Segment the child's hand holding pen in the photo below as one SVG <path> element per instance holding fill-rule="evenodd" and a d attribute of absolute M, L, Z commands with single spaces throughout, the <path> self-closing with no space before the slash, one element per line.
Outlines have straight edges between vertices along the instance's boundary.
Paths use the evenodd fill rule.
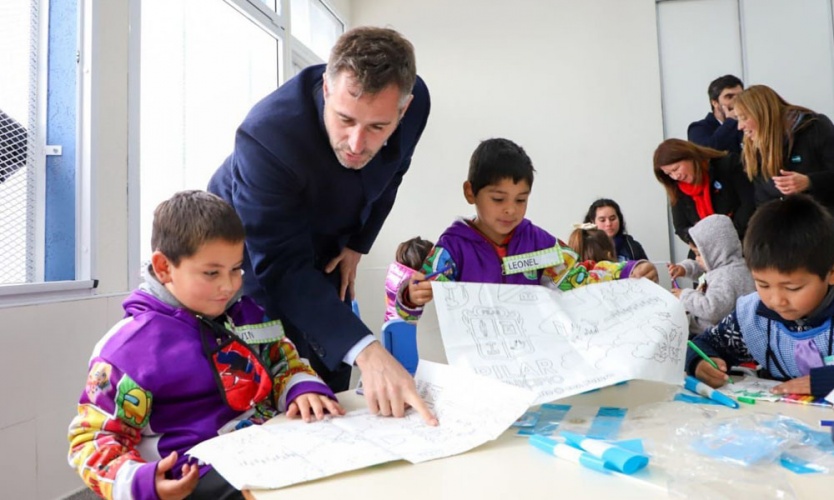
<path fill-rule="evenodd" d="M 422 306 L 431 301 L 433 297 L 431 285 L 431 281 L 436 280 L 440 275 L 448 273 L 452 271 L 453 267 L 451 263 L 427 275 L 419 272 L 415 272 L 409 281 L 407 302 L 416 306 Z"/>
<path fill-rule="evenodd" d="M 726 384 L 730 379 L 727 373 L 727 366 L 725 360 L 718 358 L 710 358 L 706 360 L 699 361 L 695 370 L 695 377 L 714 388 L 718 388 Z"/>
<path fill-rule="evenodd" d="M 673 280 L 677 279 L 677 278 L 685 276 L 686 272 L 685 268 L 680 265 L 670 263 L 666 265 L 669 272 L 670 278 Z"/>
<path fill-rule="evenodd" d="M 433 296 L 431 284 L 431 279 L 426 279 L 426 275 L 416 271 L 409 280 L 407 294 L 408 292 L 407 302 L 415 306 L 423 306 L 427 303 L 432 300 Z"/>

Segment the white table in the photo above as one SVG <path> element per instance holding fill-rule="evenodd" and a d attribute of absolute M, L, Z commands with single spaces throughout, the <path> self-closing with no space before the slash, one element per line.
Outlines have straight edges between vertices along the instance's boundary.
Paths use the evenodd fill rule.
<path fill-rule="evenodd" d="M 519 499 L 528 498 L 565 497 L 634 499 L 668 498 L 662 471 L 653 472 L 651 462 L 649 467 L 656 485 L 619 476 L 605 475 L 549 455 L 528 444 L 527 440 L 516 436 L 517 429 L 511 428 L 496 440 L 463 454 L 420 464 L 398 461 L 275 490 L 255 490 L 244 492 L 247 498 L 260 500 L 298 498 L 349 498 L 407 500 Z M 587 406 L 613 406 L 631 408 L 644 404 L 667 400 L 676 390 L 669 385 L 640 381 L 630 381 L 627 385 L 610 387 L 591 393 L 563 399 L 557 403 Z M 760 403 L 755 405 L 744 405 L 738 410 L 714 406 L 721 416 L 738 415 L 744 412 L 781 413 L 804 421 L 816 429 L 820 420 L 834 418 L 832 409 L 781 403 Z M 798 498 L 830 498 L 834 489 L 834 476 L 817 474 L 801 476 L 786 472 L 786 476 Z M 364 399 L 350 392 L 339 393 L 340 400 L 347 410 L 364 407 Z M 280 423 L 284 417 L 279 416 L 267 425 Z"/>

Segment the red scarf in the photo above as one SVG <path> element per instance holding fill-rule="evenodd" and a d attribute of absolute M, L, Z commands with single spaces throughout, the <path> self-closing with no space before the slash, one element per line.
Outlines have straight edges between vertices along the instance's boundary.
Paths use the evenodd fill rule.
<path fill-rule="evenodd" d="M 708 216 L 714 214 L 713 206 L 712 205 L 709 186 L 710 182 L 709 176 L 704 174 L 702 183 L 697 185 L 681 182 L 676 183 L 680 190 L 694 201 L 696 210 L 700 219 L 703 219 Z"/>

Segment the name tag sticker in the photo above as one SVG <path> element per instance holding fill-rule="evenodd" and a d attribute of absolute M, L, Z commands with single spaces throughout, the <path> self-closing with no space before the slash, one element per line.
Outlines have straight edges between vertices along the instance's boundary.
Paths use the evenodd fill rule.
<path fill-rule="evenodd" d="M 233 326 L 233 331 L 237 336 L 248 344 L 258 344 L 274 342 L 284 337 L 285 333 L 282 324 L 280 320 L 274 320 L 268 322 L 257 324 L 238 326 Z"/>
<path fill-rule="evenodd" d="M 791 163 L 801 163 L 802 161 L 802 157 L 799 155 L 795 155 L 790 158 Z"/>
<path fill-rule="evenodd" d="M 521 273 L 526 273 L 560 265 L 564 262 L 564 258 L 562 254 L 561 247 L 557 246 L 549 249 L 534 252 L 504 257 L 502 265 L 502 270 L 505 275 Z"/>

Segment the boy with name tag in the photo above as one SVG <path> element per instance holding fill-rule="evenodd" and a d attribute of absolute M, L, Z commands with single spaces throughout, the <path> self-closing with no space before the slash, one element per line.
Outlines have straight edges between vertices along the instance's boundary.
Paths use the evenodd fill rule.
<path fill-rule="evenodd" d="M 69 461 L 90 489 L 103 498 L 165 499 L 169 498 L 228 499 L 244 497 L 209 466 L 191 463 L 184 454 L 194 446 L 221 433 L 259 423 L 281 411 L 306 421 L 344 412 L 331 391 L 294 349 L 278 321 L 264 322 L 264 311 L 250 298 L 241 296 L 245 228 L 233 208 L 219 197 L 202 191 L 185 191 L 160 204 L 154 214 L 151 263 L 143 272 L 144 283 L 123 302 L 125 317 L 98 342 L 89 361 L 88 379 L 69 429 Z"/>
<path fill-rule="evenodd" d="M 740 297 L 733 311 L 716 325 L 694 339 L 692 343 L 712 359 L 712 363 L 703 360 L 694 349 L 688 348 L 685 367 L 688 373 L 713 387 L 721 387 L 728 379 L 726 367 L 753 360 L 763 368 L 762 377 L 785 381 L 771 390 L 778 394 L 809 394 L 820 399 L 834 390 L 834 219 L 824 206 L 806 195 L 792 195 L 763 204 L 750 220 L 743 244 L 743 254 L 756 286 L 756 292 Z"/>
<path fill-rule="evenodd" d="M 443 233 L 419 273 L 401 287 L 397 302 L 398 315 L 408 321 L 416 321 L 422 313 L 422 307 L 432 299 L 431 283 L 424 279 L 424 275 L 443 270 L 434 279 L 469 282 L 543 285 L 560 290 L 569 290 L 586 284 L 630 277 L 646 277 L 657 282 L 657 270 L 649 261 L 626 261 L 604 269 L 586 268 L 571 248 L 525 218 L 535 170 L 529 157 L 521 147 L 507 139 L 496 138 L 482 141 L 472 155 L 467 181 L 463 183 L 464 197 L 477 208 L 475 219 L 458 219 Z"/>

